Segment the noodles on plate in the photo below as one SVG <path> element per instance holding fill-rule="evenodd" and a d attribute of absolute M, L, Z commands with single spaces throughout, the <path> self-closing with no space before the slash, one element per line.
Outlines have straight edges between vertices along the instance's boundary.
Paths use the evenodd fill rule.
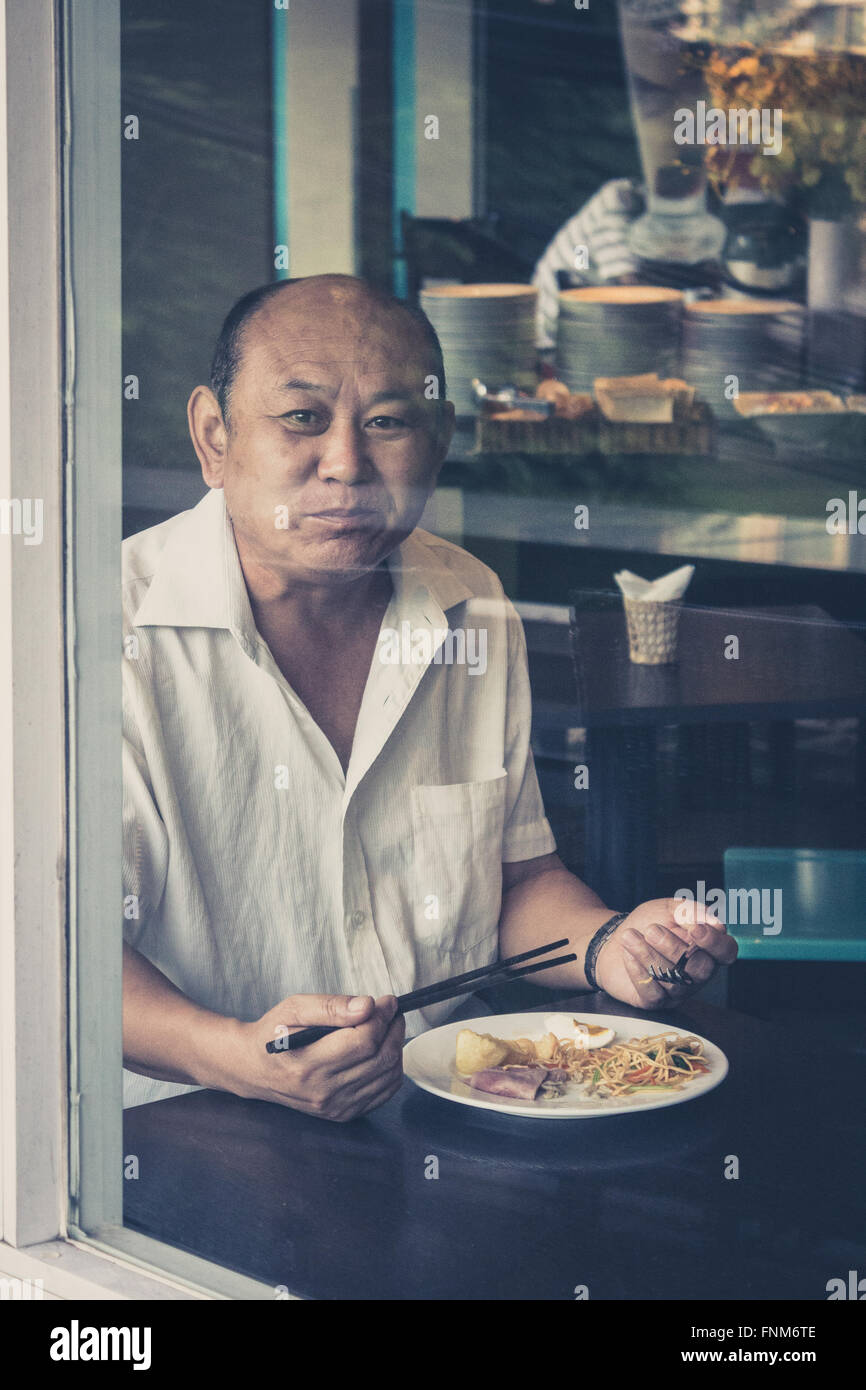
<path fill-rule="evenodd" d="M 585 1085 L 587 1094 L 607 1098 L 641 1093 L 651 1090 L 679 1090 L 689 1081 L 709 1072 L 701 1041 L 693 1036 L 674 1035 L 668 1032 L 590 1050 L 583 1049 L 566 1039 L 557 1039 L 550 1034 L 536 1042 L 521 1037 L 511 1045 L 529 1060 L 538 1061 L 553 1071 L 566 1072 L 569 1081 Z M 543 1083 L 543 1091 L 550 1097 L 561 1093 L 562 1085 L 559 1080 Z M 505 1065 L 520 1065 L 515 1061 Z"/>

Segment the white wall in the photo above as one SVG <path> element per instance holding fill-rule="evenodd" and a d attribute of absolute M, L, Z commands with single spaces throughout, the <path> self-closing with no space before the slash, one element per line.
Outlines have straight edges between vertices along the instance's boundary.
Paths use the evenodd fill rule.
<path fill-rule="evenodd" d="M 334 271 L 352 273 L 356 270 L 354 238 L 354 111 L 357 83 L 358 0 L 291 0 L 288 16 L 287 95 L 290 275 L 302 276 Z"/>
<path fill-rule="evenodd" d="M 472 215 L 473 175 L 472 0 L 416 0 L 416 112 L 417 120 L 416 165 L 417 174 L 416 213 L 420 216 L 468 217 Z M 424 122 L 428 115 L 438 116 L 439 140 L 425 139 Z"/>

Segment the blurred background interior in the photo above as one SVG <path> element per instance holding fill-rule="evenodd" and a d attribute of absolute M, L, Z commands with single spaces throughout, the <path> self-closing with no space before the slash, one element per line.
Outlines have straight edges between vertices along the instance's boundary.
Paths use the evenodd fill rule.
<path fill-rule="evenodd" d="M 563 859 L 618 908 L 683 888 L 784 889 L 784 923 L 776 935 L 756 923 L 735 925 L 744 958 L 730 974 L 731 1002 L 766 1016 L 831 1013 L 853 1046 L 862 1046 L 866 921 L 866 42 L 864 3 L 743 0 L 508 0 L 294 0 L 284 9 L 262 0 L 123 0 L 123 109 L 140 123 L 123 147 L 124 527 L 127 536 L 196 503 L 205 492 L 184 422 L 189 390 L 205 379 L 220 322 L 237 297 L 267 280 L 332 271 L 355 273 L 423 305 L 439 328 L 461 426 L 423 524 L 474 552 L 496 570 L 525 619 L 535 700 L 534 748 L 543 794 Z M 627 568 L 651 580 L 686 562 L 695 566 L 675 665 L 631 663 L 614 572 Z M 655 389 L 656 426 L 634 404 L 602 406 L 595 380 L 656 373 L 679 386 Z M 739 141 L 708 139 L 708 112 L 762 111 Z M 545 406 L 528 406 L 541 381 L 563 382 Z M 726 635 L 739 635 L 739 658 L 723 658 Z M 779 111 L 780 150 L 765 155 Z"/>

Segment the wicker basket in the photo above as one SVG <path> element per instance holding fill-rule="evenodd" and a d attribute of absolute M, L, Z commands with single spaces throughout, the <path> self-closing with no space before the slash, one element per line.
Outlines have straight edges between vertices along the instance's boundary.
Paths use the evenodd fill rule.
<path fill-rule="evenodd" d="M 713 413 L 703 402 L 696 402 L 687 410 L 682 412 L 670 423 L 658 424 L 609 422 L 597 409 L 579 419 L 569 419 L 554 415 L 533 420 L 519 420 L 482 411 L 477 415 L 475 452 L 505 453 L 585 455 L 596 453 L 605 454 L 712 455 L 716 447 Z"/>
<path fill-rule="evenodd" d="M 680 601 L 658 602 L 623 597 L 628 634 L 630 660 L 634 663 L 654 665 L 669 664 L 676 661 L 679 622 L 682 605 Z"/>
<path fill-rule="evenodd" d="M 477 417 L 476 434 L 476 452 L 497 453 L 559 454 L 581 456 L 599 451 L 599 420 L 596 412 L 576 420 L 555 416 L 523 421 L 481 412 Z"/>

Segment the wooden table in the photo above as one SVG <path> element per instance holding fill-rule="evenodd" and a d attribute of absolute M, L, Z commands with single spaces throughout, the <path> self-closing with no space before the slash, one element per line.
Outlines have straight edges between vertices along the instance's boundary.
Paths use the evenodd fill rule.
<path fill-rule="evenodd" d="M 580 1284 L 597 1299 L 826 1299 L 827 1280 L 866 1268 L 863 1174 L 866 1157 L 860 1113 L 866 1059 L 853 1053 L 833 1055 L 832 1068 L 815 1046 L 803 1047 L 777 1027 L 697 1001 L 665 1017 L 665 1023 L 701 1032 L 724 1049 L 732 1068 L 721 1087 L 693 1102 L 642 1114 L 569 1122 L 525 1120 L 476 1111 L 430 1096 L 408 1082 L 389 1104 L 348 1126 L 318 1120 L 273 1104 L 202 1091 L 125 1111 L 124 1153 L 138 1155 L 140 1178 L 125 1183 L 125 1224 L 306 1298 L 349 1300 L 546 1299 L 572 1301 Z M 595 1011 L 645 1017 L 601 995 L 582 995 L 569 1002 L 583 1017 Z"/>
<path fill-rule="evenodd" d="M 854 630 L 833 620 L 817 606 L 757 609 L 683 608 L 676 664 L 654 667 L 630 662 L 623 609 L 618 595 L 573 595 L 576 617 L 574 640 L 566 625 L 526 623 L 535 727 L 583 727 L 587 730 L 586 759 L 589 777 L 587 800 L 586 879 L 608 904 L 624 910 L 654 895 L 658 859 L 655 827 L 657 815 L 656 746 L 658 728 L 664 725 L 739 723 L 752 720 L 790 727 L 795 718 L 866 716 L 866 642 Z M 730 639 L 737 639 L 737 657 L 725 656 L 734 649 Z"/>

